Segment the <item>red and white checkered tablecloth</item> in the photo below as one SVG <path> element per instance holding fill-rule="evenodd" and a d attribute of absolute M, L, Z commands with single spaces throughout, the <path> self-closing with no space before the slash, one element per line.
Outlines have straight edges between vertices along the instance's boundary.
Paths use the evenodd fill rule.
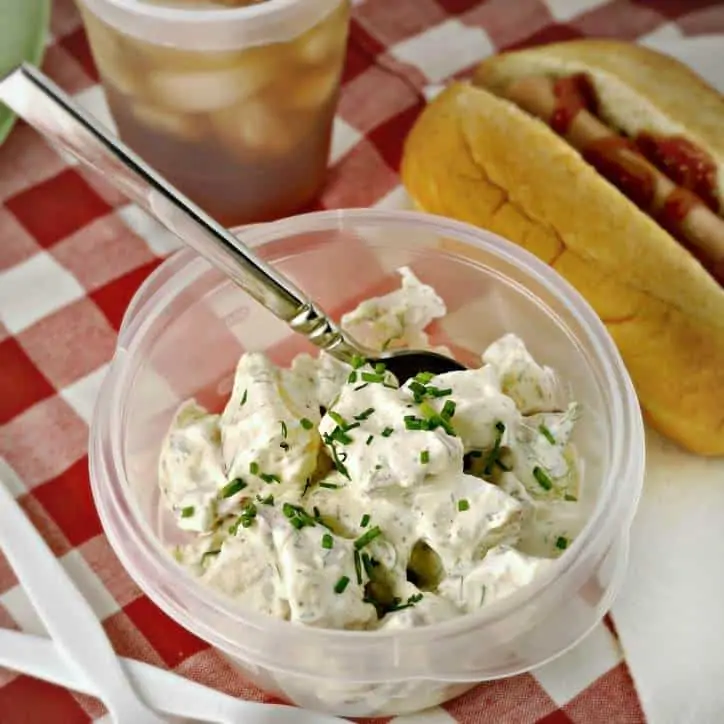
<path fill-rule="evenodd" d="M 61 158 L 27 126 L 19 122 L 0 152 L 0 451 L 26 485 L 15 492 L 21 505 L 92 604 L 118 653 L 168 668 L 232 694 L 264 701 L 270 698 L 247 683 L 202 641 L 177 626 L 154 606 L 127 576 L 105 539 L 89 491 L 86 450 L 88 431 L 95 395 L 115 346 L 115 337 L 125 309 L 138 285 L 178 243 L 114 191 Z M 667 38 L 724 32 L 724 4 L 714 0 L 356 0 L 327 186 L 314 208 L 395 205 L 402 140 L 424 104 L 424 87 L 467 72 L 481 57 L 499 49 L 590 35 L 635 39 Z M 512 724 L 637 724 L 645 719 L 616 633 L 609 618 L 570 653 L 532 673 L 483 685 L 423 717 L 399 717 L 398 722 L 435 724 L 449 722 Z M 80 724 L 105 718 L 100 702 L 0 668 L 0 724 Z M 48 49 L 42 69 L 88 108 L 102 116 L 106 109 L 83 29 L 71 0 L 55 0 Z M 43 628 L 5 560 L 0 555 L 0 626 L 42 634 Z"/>

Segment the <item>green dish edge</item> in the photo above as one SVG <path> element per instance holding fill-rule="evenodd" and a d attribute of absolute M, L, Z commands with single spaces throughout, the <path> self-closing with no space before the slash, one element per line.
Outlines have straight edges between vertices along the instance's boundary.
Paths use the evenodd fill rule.
<path fill-rule="evenodd" d="M 14 62 L 26 61 L 36 65 L 40 65 L 45 54 L 47 33 L 49 26 L 51 10 L 51 0 L 21 0 L 16 4 L 34 2 L 37 7 L 33 16 L 34 23 L 33 28 L 27 33 L 28 41 L 22 58 L 17 58 Z M 4 142 L 15 124 L 16 115 L 0 102 L 0 145 Z M 12 66 L 0 66 L 0 75 L 10 70 Z"/>

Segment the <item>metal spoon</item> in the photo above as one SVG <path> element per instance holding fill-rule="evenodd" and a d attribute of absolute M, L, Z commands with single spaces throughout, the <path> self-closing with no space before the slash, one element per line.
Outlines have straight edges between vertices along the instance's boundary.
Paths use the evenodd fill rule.
<path fill-rule="evenodd" d="M 120 141 L 96 122 L 39 70 L 28 64 L 22 64 L 0 79 L 0 99 L 28 123 L 55 144 L 63 148 L 85 165 L 101 173 L 106 180 L 139 205 L 274 314 L 314 344 L 338 359 L 349 363 L 357 355 L 373 363 L 382 362 L 402 383 L 422 370 L 436 374 L 465 368 L 456 361 L 431 351 L 397 350 L 380 353 L 362 347 L 343 332 L 309 299 L 286 278 L 255 255 L 250 249 L 183 195 Z"/>

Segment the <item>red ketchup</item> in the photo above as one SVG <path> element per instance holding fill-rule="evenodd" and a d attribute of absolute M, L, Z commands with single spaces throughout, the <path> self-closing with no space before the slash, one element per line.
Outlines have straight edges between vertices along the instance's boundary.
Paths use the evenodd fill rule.
<path fill-rule="evenodd" d="M 615 136 L 610 136 L 594 141 L 587 145 L 583 153 L 584 158 L 603 176 L 620 190 L 633 202 L 644 211 L 649 212 L 654 204 L 655 198 L 655 180 L 648 164 L 637 155 L 636 148 L 631 140 L 623 137 Z"/>
<path fill-rule="evenodd" d="M 595 115 L 597 111 L 597 103 L 595 90 L 587 75 L 581 73 L 557 79 L 554 84 L 554 92 L 556 103 L 550 121 L 552 129 L 561 135 L 565 135 L 574 119 L 581 110 L 586 110 Z"/>
<path fill-rule="evenodd" d="M 654 165 L 669 177 L 675 184 L 694 193 L 716 214 L 721 210 L 716 194 L 716 183 L 717 167 L 711 156 L 683 136 L 664 136 L 643 132 L 636 137 L 636 144 L 641 153 Z"/>

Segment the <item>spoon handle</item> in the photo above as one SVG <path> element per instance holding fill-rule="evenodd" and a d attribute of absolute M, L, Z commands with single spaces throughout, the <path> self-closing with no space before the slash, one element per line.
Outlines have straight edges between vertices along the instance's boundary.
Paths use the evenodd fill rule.
<path fill-rule="evenodd" d="M 97 122 L 36 67 L 23 63 L 0 79 L 0 99 L 41 134 L 85 165 L 101 174 L 103 178 L 140 206 L 270 311 L 317 346 L 343 361 L 349 361 L 356 354 L 365 354 L 347 339 L 334 323 L 285 277 L 259 258 L 232 234 L 182 194 L 116 137 Z"/>

